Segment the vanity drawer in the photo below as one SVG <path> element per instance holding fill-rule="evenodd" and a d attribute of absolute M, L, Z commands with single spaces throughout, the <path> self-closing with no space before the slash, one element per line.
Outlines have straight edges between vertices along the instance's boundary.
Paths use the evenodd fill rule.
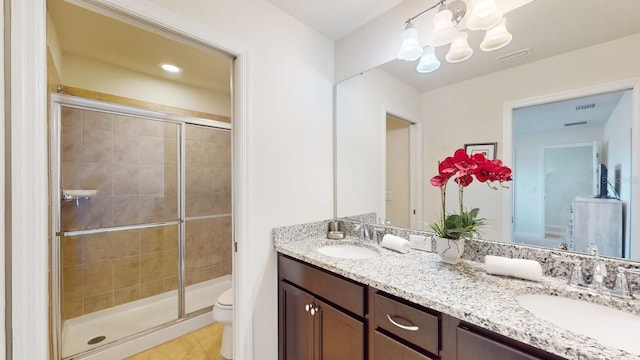
<path fill-rule="evenodd" d="M 387 360 L 391 359 L 402 360 L 431 360 L 431 358 L 426 356 L 407 346 L 375 330 L 374 335 L 374 355 L 373 360 Z"/>
<path fill-rule="evenodd" d="M 408 305 L 379 293 L 376 293 L 374 297 L 374 318 L 376 327 L 380 328 L 426 350 L 433 354 L 438 354 L 439 350 L 439 317 L 428 313 L 416 307 Z"/>
<path fill-rule="evenodd" d="M 362 285 L 303 263 L 297 260 L 283 255 L 279 255 L 278 260 L 278 271 L 280 280 L 285 280 L 305 289 L 310 292 L 334 304 L 362 317 L 365 315 L 365 303 L 366 287 Z"/>

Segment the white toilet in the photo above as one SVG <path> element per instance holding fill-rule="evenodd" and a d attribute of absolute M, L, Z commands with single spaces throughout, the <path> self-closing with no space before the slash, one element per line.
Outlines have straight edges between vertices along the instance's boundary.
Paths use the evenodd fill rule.
<path fill-rule="evenodd" d="M 233 314 L 233 293 L 232 288 L 229 288 L 219 296 L 213 307 L 212 315 L 213 319 L 223 324 L 223 331 L 221 343 L 220 355 L 226 359 L 233 359 L 233 330 L 232 326 Z"/>

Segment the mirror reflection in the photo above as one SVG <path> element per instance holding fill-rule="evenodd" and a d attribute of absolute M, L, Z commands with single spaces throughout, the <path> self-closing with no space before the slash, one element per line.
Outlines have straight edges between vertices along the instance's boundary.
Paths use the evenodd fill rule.
<path fill-rule="evenodd" d="M 491 226 L 483 231 L 483 239 L 520 243 L 585 252 L 589 242 L 596 242 L 602 254 L 640 260 L 640 235 L 632 226 L 640 213 L 632 211 L 639 159 L 632 157 L 634 144 L 631 129 L 639 123 L 631 108 L 637 106 L 640 70 L 636 65 L 640 59 L 640 24 L 629 14 L 640 13 L 640 2 L 627 0 L 604 6 L 597 0 L 556 2 L 549 0 L 537 0 L 507 13 L 507 24 L 514 38 L 511 44 L 493 53 L 479 53 L 466 62 L 451 65 L 442 60 L 441 68 L 431 74 L 418 74 L 415 62 L 394 60 L 336 85 L 336 192 L 338 217 L 375 212 L 380 221 L 390 218 L 392 225 L 427 230 L 438 215 L 439 191 L 427 182 L 437 171 L 437 161 L 468 144 L 497 142 L 496 155 L 514 169 L 514 182 L 507 191 L 494 191 L 481 184 L 472 183 L 465 191 L 465 205 L 478 208 Z M 402 119 L 415 133 L 409 136 L 407 154 L 390 156 L 386 120 L 388 116 Z M 577 207 L 592 202 L 615 205 L 615 219 L 603 220 L 605 215 L 597 215 L 597 222 L 575 214 Z M 411 175 L 405 186 L 408 190 L 409 206 L 395 206 L 400 194 L 389 179 L 389 174 L 399 174 L 398 164 L 408 167 Z M 615 234 L 600 232 L 582 235 L 582 229 L 615 222 Z M 500 63 L 495 58 L 528 49 L 528 56 Z M 607 167 L 607 194 L 603 197 L 600 189 L 602 170 Z M 469 43 L 475 49 L 483 37 L 470 34 Z M 402 208 L 408 220 L 396 216 L 391 208 Z M 553 119 L 561 126 L 555 129 L 542 127 Z M 550 112 L 562 106 L 571 110 L 573 114 Z M 436 55 L 443 60 L 446 48 L 436 48 Z M 538 141 L 535 147 L 524 147 L 534 139 Z"/>

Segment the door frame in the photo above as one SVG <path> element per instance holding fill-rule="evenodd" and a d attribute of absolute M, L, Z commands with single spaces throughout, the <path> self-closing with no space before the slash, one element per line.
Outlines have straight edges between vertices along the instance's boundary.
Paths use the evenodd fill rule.
<path fill-rule="evenodd" d="M 48 243 L 49 227 L 47 99 L 46 22 L 46 0 L 10 0 L 10 104 L 10 161 L 10 171 L 7 175 L 11 186 L 10 212 L 7 227 L 10 231 L 8 240 L 11 251 L 10 273 L 7 285 L 7 299 L 11 307 L 7 315 L 11 325 L 8 335 L 7 354 L 15 359 L 45 359 L 49 357 L 49 280 Z M 226 52 L 235 57 L 232 90 L 234 100 L 232 114 L 234 128 L 233 137 L 233 232 L 237 250 L 233 254 L 234 324 L 234 350 L 237 358 L 253 359 L 252 302 L 253 297 L 252 274 L 248 240 L 250 236 L 249 199 L 250 168 L 249 163 L 250 136 L 249 87 L 250 52 L 249 47 L 211 28 L 188 20 L 162 8 L 143 2 L 133 2 L 129 0 L 72 0 L 75 4 L 88 7 L 105 15 L 116 14 L 122 20 L 142 24 L 153 30 L 192 40 Z"/>
<path fill-rule="evenodd" d="M 632 154 L 640 154 L 640 116 L 640 76 L 628 79 L 600 84 L 539 96 L 507 102 L 503 104 L 503 141 L 504 145 L 503 160 L 505 164 L 512 165 L 514 157 L 513 138 L 513 111 L 519 108 L 538 105 L 598 94 L 630 89 L 632 93 L 632 128 L 637 130 L 632 133 Z M 502 237 L 503 241 L 512 242 L 513 220 L 513 210 L 514 206 L 512 189 L 503 190 L 503 218 Z M 631 223 L 640 223 L 640 188 L 632 186 L 631 201 L 629 208 Z M 636 156 L 631 165 L 632 179 L 640 179 L 640 156 Z M 630 237 L 630 245 L 640 244 L 640 229 L 634 229 Z M 637 249 L 631 248 L 633 258 L 640 258 L 640 245 Z"/>
<path fill-rule="evenodd" d="M 409 205 L 412 210 L 415 210 L 415 214 L 410 213 L 410 228 L 418 229 L 422 229 L 422 214 L 423 208 L 422 197 L 423 193 L 422 180 L 423 176 L 422 153 L 422 126 L 421 122 L 413 120 L 409 117 L 401 114 L 402 112 L 392 109 L 387 105 L 383 105 L 382 107 L 379 131 L 382 147 L 380 154 L 380 165 L 381 163 L 379 178 L 380 199 L 378 216 L 383 220 L 386 218 L 386 154 L 387 150 L 386 137 L 386 122 L 388 116 L 410 123 L 409 130 L 409 174 L 410 188 Z"/>

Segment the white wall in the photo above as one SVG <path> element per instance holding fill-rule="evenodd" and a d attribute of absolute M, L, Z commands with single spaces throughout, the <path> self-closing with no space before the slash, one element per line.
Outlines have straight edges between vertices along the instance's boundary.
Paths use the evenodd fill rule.
<path fill-rule="evenodd" d="M 514 178 L 513 187 L 515 203 L 514 214 L 514 234 L 532 236 L 541 236 L 544 224 L 542 216 L 544 207 L 543 196 L 544 187 L 542 175 L 543 171 L 543 148 L 555 145 L 567 144 L 590 143 L 595 140 L 602 143 L 603 126 L 594 126 L 592 127 L 576 127 L 572 128 L 518 135 L 513 138 L 514 152 L 514 162 L 517 166 L 514 170 Z M 518 112 L 517 109 L 514 113 L 514 119 L 517 119 Z"/>
<path fill-rule="evenodd" d="M 626 91 L 622 97 L 606 123 L 604 130 L 604 135 L 607 146 L 607 153 L 604 161 L 608 168 L 608 176 L 612 184 L 616 185 L 625 211 L 625 240 L 630 241 L 631 222 L 629 205 L 631 200 L 631 184 L 632 180 L 631 163 L 631 136 L 633 103 L 632 91 Z M 640 244 L 632 244 L 630 253 L 627 245 L 627 255 L 634 259 L 640 258 Z M 618 184 L 614 184 L 616 172 L 616 168 L 619 168 L 620 175 Z"/>
<path fill-rule="evenodd" d="M 336 105 L 337 129 L 337 172 L 338 176 L 337 187 L 337 216 L 342 217 L 374 212 L 380 217 L 384 217 L 385 211 L 385 148 L 386 118 L 387 112 L 408 121 L 419 122 L 419 92 L 383 71 L 375 69 L 338 84 L 336 88 L 336 97 L 341 99 Z"/>
<path fill-rule="evenodd" d="M 201 23 L 250 47 L 250 136 L 251 140 L 250 159 L 250 229 L 247 229 L 251 237 L 250 252 L 253 317 L 254 359 L 277 360 L 277 282 L 276 253 L 273 248 L 271 231 L 273 227 L 327 219 L 333 216 L 332 186 L 333 60 L 333 43 L 265 1 L 258 0 L 211 1 L 191 0 L 151 0 L 149 1 L 190 20 Z"/>
<path fill-rule="evenodd" d="M 63 65 L 59 72 L 63 85 L 74 87 L 160 104 L 225 116 L 231 116 L 231 104 L 230 95 L 220 92 L 169 81 L 100 62 L 91 59 L 65 54 Z"/>
<path fill-rule="evenodd" d="M 461 147 L 466 143 L 474 143 L 498 141 L 497 157 L 501 157 L 504 150 L 501 146 L 503 135 L 503 107 L 505 103 L 555 93 L 588 87 L 640 76 L 640 49 L 637 45 L 640 41 L 640 33 L 631 36 L 524 65 L 433 90 L 422 94 L 421 106 L 424 117 L 424 148 L 425 178 L 430 178 L 431 171 L 435 174 L 437 161 L 452 153 L 457 148 Z M 480 188 L 473 183 L 465 194 L 465 202 L 469 201 L 469 206 L 480 206 L 482 216 L 494 221 L 495 227 L 485 230 L 487 239 L 501 239 L 502 224 L 502 198 L 504 191 L 493 192 L 484 187 Z M 439 204 L 439 194 L 437 189 L 427 186 L 424 193 L 425 215 L 430 222 L 429 214 L 435 212 L 429 208 Z"/>

